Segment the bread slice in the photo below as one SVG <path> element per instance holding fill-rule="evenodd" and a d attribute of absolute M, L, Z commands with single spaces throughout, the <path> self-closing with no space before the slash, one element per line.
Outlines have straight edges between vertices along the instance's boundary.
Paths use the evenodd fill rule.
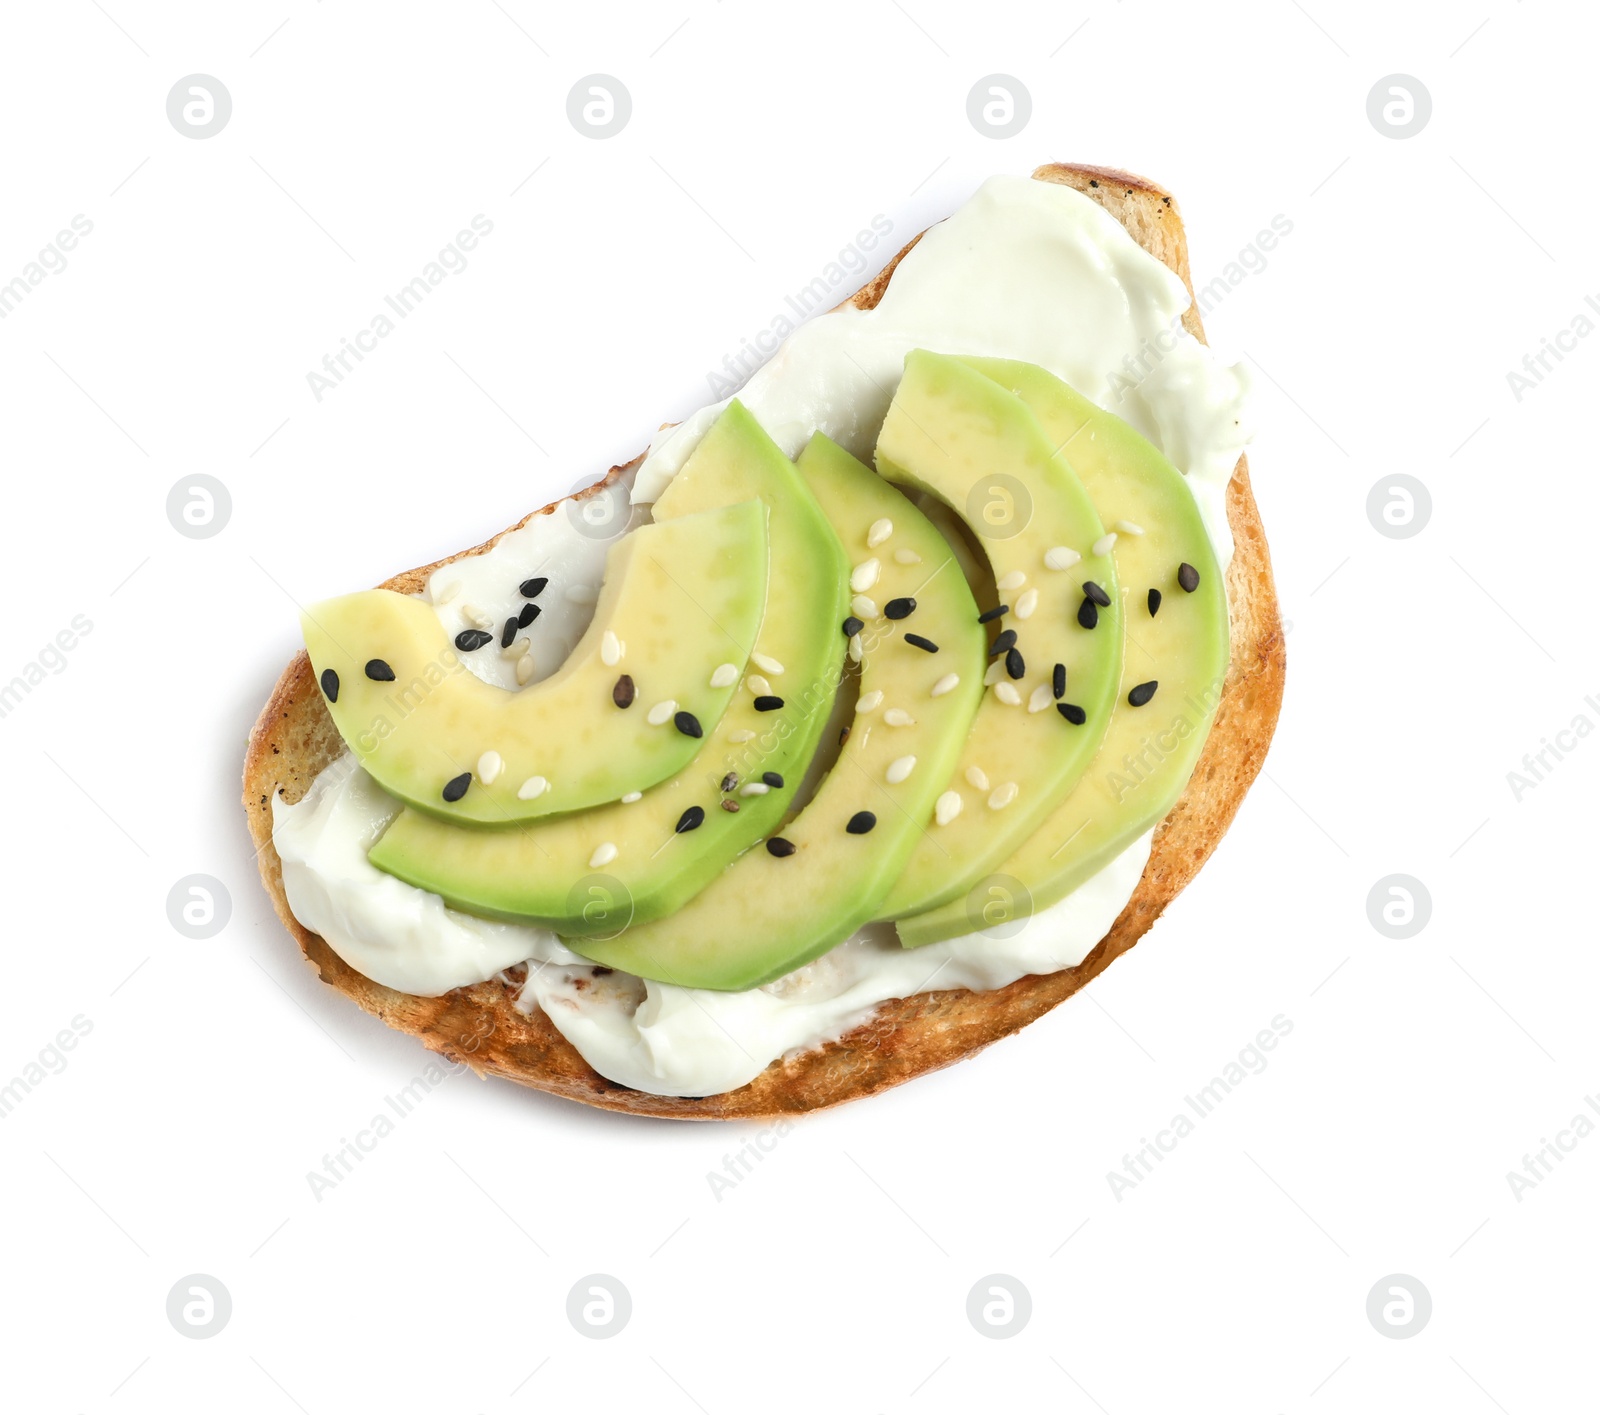
<path fill-rule="evenodd" d="M 813 1110 L 866 1096 L 955 1062 L 1018 1030 L 1067 998 L 1136 943 L 1217 846 L 1262 764 L 1279 712 L 1285 672 L 1285 647 L 1264 534 L 1242 457 L 1229 486 L 1227 508 L 1236 548 L 1228 574 L 1233 658 L 1215 721 L 1188 788 L 1155 833 L 1152 851 L 1138 887 L 1110 931 L 1078 966 L 1050 975 L 1025 977 L 997 991 L 938 991 L 887 1002 L 865 1023 L 836 1042 L 772 1064 L 750 1084 L 731 1092 L 700 1098 L 663 1097 L 616 1085 L 595 1073 L 539 1010 L 527 1016 L 513 1007 L 517 986 L 493 980 L 425 999 L 384 988 L 346 965 L 324 941 L 294 920 L 284 894 L 280 861 L 271 841 L 273 794 L 294 803 L 343 748 L 303 652 L 287 667 L 253 729 L 244 766 L 244 799 L 262 878 L 282 920 L 322 979 L 398 1030 L 416 1034 L 428 1048 L 478 1071 L 598 1107 L 679 1119 L 757 1119 Z M 1144 179 L 1108 168 L 1051 163 L 1035 171 L 1035 178 L 1069 185 L 1099 203 L 1145 247 L 1192 287 L 1181 219 L 1171 195 Z M 875 306 L 913 239 L 878 276 L 845 303 L 864 309 Z M 421 591 L 435 565 L 395 575 L 384 587 L 406 593 Z M 1191 302 L 1184 325 L 1203 342 L 1199 312 Z M 637 463 L 637 459 L 577 496 L 591 495 Z M 447 559 L 481 553 L 495 540 Z M 557 502 L 526 518 L 554 513 Z"/>

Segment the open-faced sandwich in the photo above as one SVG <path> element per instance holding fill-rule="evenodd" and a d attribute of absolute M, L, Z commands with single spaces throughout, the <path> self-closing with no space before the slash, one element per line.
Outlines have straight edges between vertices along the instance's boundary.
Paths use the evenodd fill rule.
<path fill-rule="evenodd" d="M 1067 997 L 1139 938 L 1212 852 L 1262 762 L 1280 703 L 1285 659 L 1267 552 L 1244 465 L 1243 377 L 1203 346 L 1177 208 L 1159 187 L 1109 169 L 1055 165 L 990 181 L 841 307 L 798 327 L 738 394 L 663 432 L 647 454 L 474 549 L 305 610 L 305 643 L 255 725 L 245 768 L 245 802 L 275 909 L 326 982 L 453 1061 L 596 1106 L 681 1118 L 758 1117 L 836 1105 L 948 1064 L 1021 1027 Z"/>

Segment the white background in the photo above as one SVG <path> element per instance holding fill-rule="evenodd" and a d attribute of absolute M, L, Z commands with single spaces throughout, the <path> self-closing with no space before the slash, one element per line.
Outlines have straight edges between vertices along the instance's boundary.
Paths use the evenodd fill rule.
<path fill-rule="evenodd" d="M 1506 775 L 1596 695 L 1593 393 L 1600 339 L 1585 341 L 1519 402 L 1505 376 L 1600 293 L 1593 248 L 1594 28 L 1561 5 L 1081 4 L 583 5 L 104 4 L 8 8 L 1 283 L 82 212 L 94 230 L 0 325 L 9 606 L 0 620 L 0 680 L 20 672 L 79 613 L 94 629 L 0 725 L 8 851 L 2 1080 L 81 1014 L 93 1031 L 5 1117 L 4 1404 L 25 1411 L 655 1410 L 1564 1411 L 1591 1404 L 1598 1137 L 1518 1200 L 1505 1177 L 1600 1091 L 1594 925 L 1587 904 L 1600 741 L 1588 737 L 1518 802 Z M 880 212 L 899 243 L 961 202 L 984 176 L 1053 158 L 1121 165 L 1165 183 L 1183 205 L 1198 284 L 1216 275 L 1279 214 L 1294 230 L 1207 318 L 1213 342 L 1259 369 L 1254 474 L 1290 632 L 1289 696 L 1267 770 L 1208 868 L 1129 957 L 1042 1023 L 949 1072 L 793 1126 L 720 1202 L 707 1180 L 758 1128 L 672 1125 L 599 1113 L 469 1077 L 449 1080 L 320 1203 L 305 1177 L 422 1068 L 426 1054 L 315 981 L 257 886 L 236 789 L 247 728 L 297 640 L 295 606 L 466 546 L 622 458 L 709 397 L 705 377 Z M 305 377 L 479 212 L 495 223 L 470 262 L 320 404 Z M 1271 1059 L 1120 1203 L 1105 1177 L 1279 1013 L 1294 1025 Z M 598 1271 L 627 1285 L 634 1317 L 615 1339 L 586 1341 L 564 1314 L 572 1283 Z M 165 519 L 168 488 L 201 471 L 230 488 L 232 521 L 212 540 L 185 540 Z M 223 880 L 234 912 L 219 937 L 192 942 L 167 923 L 167 891 L 191 872 Z M 597 142 L 567 123 L 567 90 L 591 72 L 617 75 L 634 100 L 628 128 Z M 1022 1281 L 1034 1314 L 1018 1337 L 987 1341 L 966 1320 L 967 1291 L 991 1272 Z M 1399 1272 L 1432 1293 L 1432 1322 L 1412 1340 L 1386 1340 L 1366 1318 L 1368 1289 Z M 1367 520 L 1368 489 L 1402 471 L 1430 488 L 1432 520 L 1412 539 L 1386 539 Z M 166 1319 L 168 1289 L 197 1272 L 228 1288 L 233 1318 L 212 1340 L 186 1340 Z M 1368 923 L 1367 892 L 1393 872 L 1422 880 L 1433 901 L 1427 928 L 1396 942 Z M 1029 126 L 998 142 L 968 124 L 967 90 L 998 71 L 1032 92 Z M 201 142 L 168 123 L 168 89 L 198 71 L 232 92 L 232 121 Z M 1432 122 L 1403 142 L 1368 122 L 1368 90 L 1398 71 L 1432 92 Z"/>

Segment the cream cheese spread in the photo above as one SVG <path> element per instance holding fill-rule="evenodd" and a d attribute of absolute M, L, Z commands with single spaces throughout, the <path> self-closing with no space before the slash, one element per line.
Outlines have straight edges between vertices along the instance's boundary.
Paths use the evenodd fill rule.
<path fill-rule="evenodd" d="M 1008 938 L 971 935 L 913 950 L 901 949 L 888 927 L 872 925 L 802 969 L 765 987 L 736 994 L 686 989 L 595 970 L 545 929 L 480 920 L 375 869 L 365 854 L 398 808 L 347 755 L 330 765 L 297 805 L 274 799 L 274 834 L 291 911 L 352 966 L 382 985 L 431 996 L 527 962 L 518 1006 L 542 1009 L 591 1066 L 614 1082 L 657 1094 L 703 1096 L 743 1086 L 776 1058 L 842 1036 L 888 999 L 944 988 L 996 989 L 1018 978 L 1076 965 L 1105 933 L 1137 886 L 1151 843 L 1147 834 L 1079 889 Z M 1180 327 L 1189 299 L 1185 286 L 1097 205 L 1068 187 L 998 175 L 906 255 L 874 311 L 836 310 L 798 328 L 737 395 L 791 456 L 819 429 L 867 460 L 908 352 L 916 347 L 1039 363 L 1142 431 L 1188 476 L 1222 565 L 1232 557 L 1224 506 L 1227 482 L 1247 439 L 1242 409 L 1247 386 L 1242 367 L 1224 365 Z M 529 631 L 536 681 L 554 670 L 586 625 L 612 533 L 642 520 L 723 405 L 718 403 L 661 436 L 637 471 L 586 518 L 568 505 L 504 536 L 488 553 L 440 567 L 427 591 L 447 631 L 502 621 L 520 607 L 519 583 L 548 575 L 544 614 Z M 515 688 L 516 652 L 468 655 L 468 668 L 501 687 Z"/>

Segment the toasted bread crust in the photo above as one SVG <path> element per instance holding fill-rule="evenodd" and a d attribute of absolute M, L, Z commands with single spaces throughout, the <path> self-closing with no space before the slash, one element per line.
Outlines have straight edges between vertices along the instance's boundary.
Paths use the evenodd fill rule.
<path fill-rule="evenodd" d="M 396 1029 L 415 1034 L 432 1050 L 478 1071 L 598 1107 L 679 1119 L 756 1119 L 815 1110 L 867 1096 L 959 1060 L 1026 1025 L 1070 996 L 1134 944 L 1200 868 L 1222 837 L 1261 766 L 1278 716 L 1285 674 L 1285 650 L 1266 542 L 1242 457 L 1230 485 L 1227 506 L 1236 549 L 1228 574 L 1233 649 L 1231 667 L 1210 735 L 1185 793 L 1156 832 L 1149 861 L 1134 894 L 1109 932 L 1079 966 L 1050 975 L 1026 977 L 994 992 L 931 992 L 884 1003 L 870 1021 L 834 1043 L 773 1064 L 740 1090 L 698 1099 L 657 1096 L 617 1085 L 594 1073 L 542 1012 L 525 1015 L 512 1006 L 516 987 L 493 980 L 427 999 L 384 988 L 352 969 L 290 913 L 271 836 L 273 793 L 296 801 L 343 748 L 302 651 L 287 667 L 252 731 L 244 769 L 244 799 L 262 878 L 279 916 L 321 978 Z M 1146 179 L 1101 167 L 1050 163 L 1033 176 L 1072 186 L 1108 209 L 1142 245 L 1190 283 L 1182 221 L 1169 194 Z M 846 303 L 874 307 L 912 240 L 879 275 Z M 418 592 L 437 565 L 406 571 L 385 582 L 386 589 Z M 1193 303 L 1183 319 L 1191 334 L 1205 338 Z M 437 564 L 480 553 L 498 537 Z M 628 469 L 616 466 L 585 497 Z M 556 502 L 518 522 L 555 511 Z"/>

